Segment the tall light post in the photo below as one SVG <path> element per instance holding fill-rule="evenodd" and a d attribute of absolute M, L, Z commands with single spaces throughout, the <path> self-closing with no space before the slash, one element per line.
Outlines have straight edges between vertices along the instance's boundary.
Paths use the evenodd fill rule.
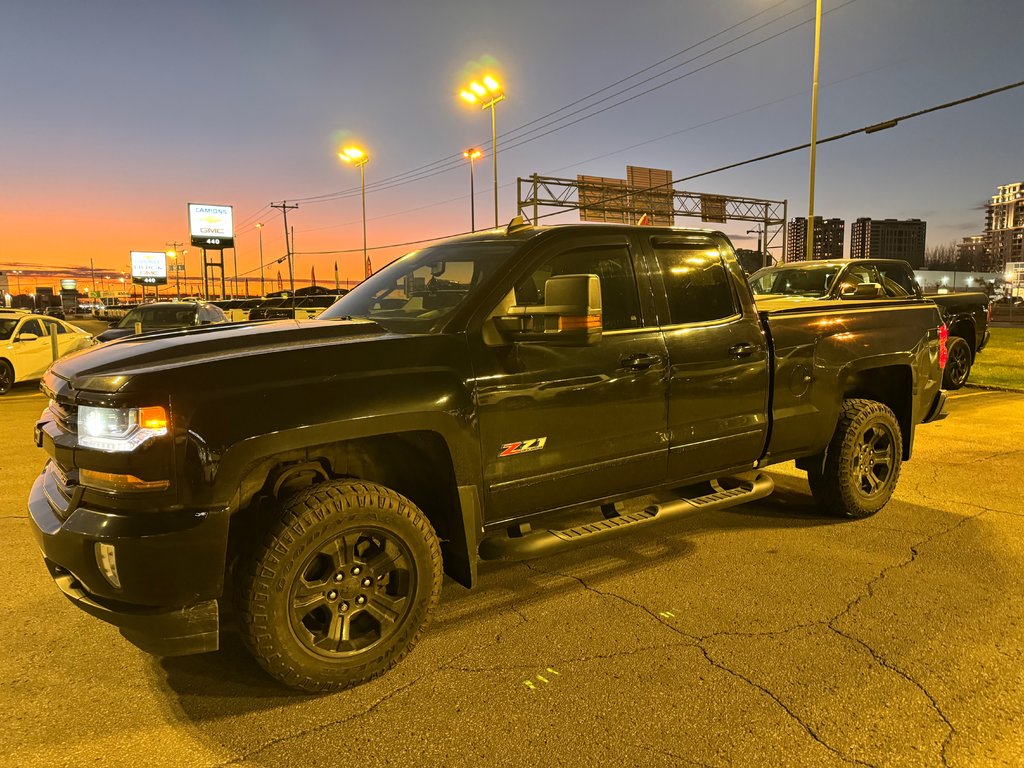
<path fill-rule="evenodd" d="M 506 98 L 499 84 L 491 75 L 487 75 L 482 78 L 482 82 L 474 80 L 468 87 L 461 90 L 459 96 L 469 104 L 480 104 L 482 109 L 490 109 L 492 120 L 492 147 L 494 186 L 494 210 L 495 228 L 498 228 L 498 184 L 495 105 Z"/>
<path fill-rule="evenodd" d="M 815 35 L 811 117 L 810 162 L 809 183 L 809 196 L 805 260 L 812 260 L 814 252 L 814 205 L 817 121 L 820 46 L 822 7 L 822 0 L 816 0 Z"/>
<path fill-rule="evenodd" d="M 181 299 L 178 264 L 176 248 L 173 250 L 168 250 L 165 252 L 168 257 L 175 260 L 173 266 L 175 277 L 175 291 L 177 299 Z"/>
<path fill-rule="evenodd" d="M 263 223 L 257 223 L 256 227 L 259 233 L 260 272 L 260 295 L 265 296 L 264 275 L 264 262 L 262 240 L 262 233 Z"/>
<path fill-rule="evenodd" d="M 464 157 L 468 159 L 470 164 L 471 196 L 470 195 L 471 205 L 471 231 L 475 232 L 475 199 L 474 176 L 474 163 L 476 159 L 482 156 L 482 151 L 477 148 L 469 148 L 463 152 Z"/>
<path fill-rule="evenodd" d="M 372 269 L 367 250 L 366 223 L 365 188 L 365 166 L 369 159 L 368 155 L 363 150 L 350 145 L 337 154 L 340 159 L 359 168 L 361 176 L 362 206 L 363 241 L 364 269 L 364 278 L 369 278 L 372 274 Z"/>

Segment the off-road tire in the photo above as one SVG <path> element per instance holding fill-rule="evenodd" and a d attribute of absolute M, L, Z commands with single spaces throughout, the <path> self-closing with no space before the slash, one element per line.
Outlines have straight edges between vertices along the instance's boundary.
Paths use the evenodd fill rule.
<path fill-rule="evenodd" d="M 431 523 L 409 499 L 378 484 L 339 480 L 314 485 L 284 502 L 279 516 L 240 567 L 238 607 L 242 637 L 254 657 L 268 673 L 287 686 L 310 692 L 336 691 L 362 684 L 388 671 L 412 649 L 430 620 L 438 602 L 443 575 L 440 548 Z M 322 644 L 334 645 L 337 622 L 353 630 L 360 616 L 370 638 L 366 649 L 341 649 L 342 639 L 333 650 L 313 646 L 317 634 L 306 626 L 312 616 Z M 380 600 L 395 599 L 385 593 L 393 579 L 408 590 L 392 624 L 377 618 Z M 360 549 L 373 552 L 374 537 L 389 542 L 394 554 L 360 555 Z M 377 574 L 371 561 L 406 565 L 404 569 Z M 322 596 L 308 599 L 317 605 L 300 621 L 294 617 L 307 609 L 307 596 L 323 587 Z M 311 585 L 310 568 L 324 581 Z M 326 555 L 324 549 L 348 554 Z"/>
<path fill-rule="evenodd" d="M 972 366 L 972 355 L 969 343 L 963 337 L 950 336 L 948 340 L 948 355 L 946 365 L 943 371 L 942 387 L 947 390 L 958 390 L 967 382 Z"/>
<path fill-rule="evenodd" d="M 883 508 L 895 491 L 902 463 L 902 440 L 900 426 L 891 409 L 877 401 L 862 399 L 847 399 L 843 403 L 835 432 L 826 450 L 823 464 L 808 471 L 808 481 L 813 496 L 822 512 L 843 517 L 856 518 L 868 517 Z"/>

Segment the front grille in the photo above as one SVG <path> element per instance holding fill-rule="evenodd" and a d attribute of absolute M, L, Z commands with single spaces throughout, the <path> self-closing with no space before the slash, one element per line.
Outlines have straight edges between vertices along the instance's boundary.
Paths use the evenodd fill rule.
<path fill-rule="evenodd" d="M 71 402 L 66 400 L 63 397 L 59 399 L 51 398 L 49 406 L 49 410 L 53 415 L 55 420 L 60 428 L 69 433 L 77 434 L 77 415 L 78 407 Z"/>
<path fill-rule="evenodd" d="M 75 507 L 75 491 L 78 490 L 76 481 L 53 461 L 48 466 L 48 471 L 44 474 L 43 492 L 52 510 L 62 523 L 66 520 Z"/>

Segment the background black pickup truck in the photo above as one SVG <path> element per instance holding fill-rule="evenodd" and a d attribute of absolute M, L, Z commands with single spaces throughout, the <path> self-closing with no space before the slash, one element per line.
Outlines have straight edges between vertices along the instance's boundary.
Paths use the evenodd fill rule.
<path fill-rule="evenodd" d="M 825 261 L 811 261 L 782 264 L 762 269 L 750 276 L 749 281 L 758 303 L 776 296 L 802 297 L 814 299 L 849 300 L 915 298 L 926 298 L 936 303 L 949 334 L 948 362 L 944 370 L 943 387 L 952 390 L 959 389 L 967 380 L 976 355 L 982 351 L 989 338 L 988 324 L 991 318 L 990 298 L 982 292 L 939 294 L 924 294 L 909 264 L 901 260 L 871 258 Z"/>
<path fill-rule="evenodd" d="M 444 572 L 471 587 L 479 558 L 528 558 L 613 536 L 697 510 L 726 507 L 765 496 L 774 485 L 760 467 L 796 458 L 824 512 L 848 516 L 872 515 L 888 501 L 912 449 L 915 427 L 941 414 L 940 367 L 945 350 L 937 308 L 927 301 L 780 301 L 771 311 L 759 311 L 725 236 L 713 232 L 603 225 L 533 227 L 514 222 L 509 228 L 458 238 L 407 255 L 372 276 L 315 320 L 209 327 L 114 342 L 54 364 L 42 383 L 52 402 L 36 426 L 36 441 L 51 457 L 29 496 L 30 517 L 46 564 L 60 589 L 84 610 L 118 626 L 130 641 L 155 654 L 194 653 L 218 648 L 220 600 L 235 599 L 243 638 L 259 662 L 282 682 L 309 691 L 353 686 L 389 669 L 414 645 L 436 605 Z M 553 515 L 593 509 L 593 521 L 559 530 Z M 617 501 L 656 493 L 666 500 L 627 514 Z"/>

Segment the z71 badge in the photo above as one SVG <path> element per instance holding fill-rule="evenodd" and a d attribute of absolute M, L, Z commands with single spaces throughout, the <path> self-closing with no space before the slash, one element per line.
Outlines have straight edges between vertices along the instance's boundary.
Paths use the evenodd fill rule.
<path fill-rule="evenodd" d="M 503 445 L 499 453 L 499 457 L 509 456 L 543 449 L 546 443 L 546 437 L 540 437 L 526 440 L 508 443 Z"/>

